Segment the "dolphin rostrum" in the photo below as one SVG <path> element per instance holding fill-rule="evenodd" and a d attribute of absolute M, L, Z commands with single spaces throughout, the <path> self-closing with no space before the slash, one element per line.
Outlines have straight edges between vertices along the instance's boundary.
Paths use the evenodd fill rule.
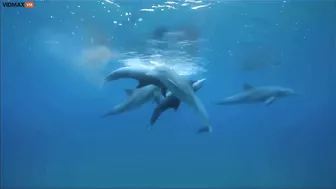
<path fill-rule="evenodd" d="M 278 98 L 290 96 L 298 93 L 295 92 L 295 91 L 289 88 L 285 88 L 277 86 L 276 86 L 254 87 L 249 84 L 244 84 L 243 89 L 245 89 L 241 92 L 232 96 L 227 97 L 222 100 L 218 102 L 215 103 L 219 105 L 240 104 L 257 103 L 262 102 L 267 105 L 271 104 Z"/>
<path fill-rule="evenodd" d="M 145 67 L 121 67 L 111 72 L 105 79 L 105 83 L 109 81 L 112 81 L 124 78 L 124 79 L 128 79 L 129 78 L 134 79 L 138 81 L 138 86 L 137 84 L 136 88 L 140 88 L 151 84 L 155 85 L 160 88 L 161 88 L 162 92 L 162 95 L 165 96 L 167 91 L 167 89 L 165 86 L 158 78 L 151 76 L 146 75 L 146 73 L 152 69 Z"/>
<path fill-rule="evenodd" d="M 200 129 L 199 132 L 211 132 L 212 130 L 211 126 L 210 125 L 208 115 L 206 110 L 203 104 L 200 99 L 196 96 L 188 80 L 183 77 L 173 70 L 165 66 L 159 66 L 146 73 L 149 76 L 159 78 L 160 80 L 174 96 L 176 96 L 180 101 L 185 103 L 197 111 L 201 116 L 204 122 L 205 126 Z"/>
<path fill-rule="evenodd" d="M 168 92 L 166 98 L 162 100 L 161 101 L 154 110 L 152 114 L 150 122 L 150 126 L 154 125 L 155 123 L 162 113 L 171 108 L 177 111 L 180 105 L 180 103 L 181 101 L 170 92 Z M 194 91 L 195 92 L 197 92 L 201 87 L 202 89 L 203 84 L 206 79 L 202 79 L 200 80 L 196 80 L 198 81 L 191 80 L 190 83 L 191 84 Z"/>
<path fill-rule="evenodd" d="M 121 103 L 117 105 L 110 111 L 103 115 L 102 117 L 106 117 L 112 115 L 118 114 L 130 111 L 136 109 L 140 107 L 144 104 L 152 100 L 156 102 L 158 105 L 160 102 L 160 88 L 154 85 L 147 85 L 145 86 L 140 88 L 134 89 L 125 89 L 126 95 L 127 93 L 127 98 Z"/>

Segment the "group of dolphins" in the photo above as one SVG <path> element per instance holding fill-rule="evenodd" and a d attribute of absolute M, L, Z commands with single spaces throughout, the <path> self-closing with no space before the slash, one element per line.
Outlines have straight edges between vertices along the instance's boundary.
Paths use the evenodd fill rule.
<path fill-rule="evenodd" d="M 140 67 L 122 67 L 113 71 L 105 78 L 105 82 L 121 79 L 134 79 L 138 81 L 138 85 L 133 89 L 125 89 L 127 97 L 123 102 L 115 106 L 113 109 L 102 116 L 103 117 L 123 113 L 138 108 L 144 104 L 151 101 L 155 102 L 157 105 L 152 114 L 149 126 L 149 128 L 154 124 L 162 113 L 171 108 L 177 111 L 181 103 L 182 102 L 194 109 L 202 118 L 204 122 L 202 127 L 198 129 L 198 133 L 208 132 L 212 132 L 212 128 L 210 124 L 207 112 L 202 102 L 195 94 L 202 87 L 204 82 L 207 79 L 191 80 L 186 78 L 178 74 L 175 70 L 165 66 L 158 66 L 154 68 Z M 215 103 L 219 105 L 234 104 L 241 104 L 262 102 L 268 105 L 274 102 L 277 98 L 284 97 L 296 94 L 294 90 L 287 88 L 274 86 L 258 87 L 254 87 L 248 84 L 244 84 L 243 91 L 237 94 L 228 97 Z M 165 98 L 161 99 L 161 94 Z"/>

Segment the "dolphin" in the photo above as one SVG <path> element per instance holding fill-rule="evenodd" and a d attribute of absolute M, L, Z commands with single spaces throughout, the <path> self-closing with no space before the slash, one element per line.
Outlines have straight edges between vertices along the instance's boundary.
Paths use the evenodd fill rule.
<path fill-rule="evenodd" d="M 177 111 L 180 105 L 180 103 L 181 101 L 170 92 L 168 92 L 166 98 L 161 101 L 154 110 L 151 117 L 150 122 L 150 126 L 154 125 L 155 123 L 162 113 L 171 108 Z M 197 92 L 201 87 L 202 89 L 203 84 L 206 79 L 201 79 L 196 81 L 192 80 L 191 79 L 190 83 L 192 86 L 194 92 Z"/>
<path fill-rule="evenodd" d="M 144 104 L 152 100 L 156 102 L 158 105 L 160 102 L 160 88 L 154 85 L 147 85 L 145 86 L 140 88 L 132 89 L 125 89 L 125 91 L 127 95 L 127 97 L 124 102 L 121 103 L 117 105 L 110 111 L 104 114 L 102 117 L 106 117 L 112 115 L 114 115 L 130 111 L 136 109 L 140 107 Z"/>
<path fill-rule="evenodd" d="M 255 87 L 249 84 L 245 83 L 243 86 L 243 91 L 239 93 L 232 96 L 227 97 L 220 101 L 215 103 L 216 104 L 220 105 L 239 104 L 257 103 L 262 102 L 266 105 L 270 105 L 271 104 L 278 98 L 286 97 L 292 95 L 297 94 L 293 89 L 276 86 Z"/>
<path fill-rule="evenodd" d="M 121 67 L 111 72 L 105 79 L 104 84 L 109 81 L 112 81 L 124 78 L 124 79 L 128 79 L 129 78 L 134 79 L 138 81 L 138 86 L 137 84 L 136 88 L 140 88 L 151 84 L 156 86 L 160 88 L 163 96 L 166 96 L 167 90 L 167 89 L 163 83 L 157 78 L 152 76 L 146 75 L 147 72 L 151 70 L 151 68 L 143 67 Z"/>
<path fill-rule="evenodd" d="M 196 110 L 196 112 L 200 114 L 204 122 L 205 126 L 200 129 L 199 132 L 209 132 L 213 131 L 210 125 L 208 115 L 206 110 L 203 104 L 200 99 L 196 96 L 188 80 L 183 77 L 184 76 L 179 75 L 176 71 L 165 66 L 159 66 L 146 73 L 146 75 L 154 77 L 161 79 L 160 80 L 174 96 L 176 96 L 180 101 L 185 103 L 191 107 Z"/>

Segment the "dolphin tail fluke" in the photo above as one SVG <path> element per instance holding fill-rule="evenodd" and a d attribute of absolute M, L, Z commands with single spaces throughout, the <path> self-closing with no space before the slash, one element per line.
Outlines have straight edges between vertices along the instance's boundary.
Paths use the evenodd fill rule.
<path fill-rule="evenodd" d="M 201 133 L 211 133 L 212 131 L 212 127 L 210 126 L 204 126 L 202 127 L 196 132 L 200 134 Z"/>

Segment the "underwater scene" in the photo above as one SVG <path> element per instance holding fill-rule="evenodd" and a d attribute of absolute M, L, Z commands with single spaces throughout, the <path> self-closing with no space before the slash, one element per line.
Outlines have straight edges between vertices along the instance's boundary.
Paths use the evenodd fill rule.
<path fill-rule="evenodd" d="M 64 188 L 309 188 L 336 188 L 336 0 L 311 1 L 287 0 L 257 1 L 239 0 L 62 0 L 22 1 L 2 0 L 0 12 L 1 26 L 1 187 L 5 189 Z"/>

